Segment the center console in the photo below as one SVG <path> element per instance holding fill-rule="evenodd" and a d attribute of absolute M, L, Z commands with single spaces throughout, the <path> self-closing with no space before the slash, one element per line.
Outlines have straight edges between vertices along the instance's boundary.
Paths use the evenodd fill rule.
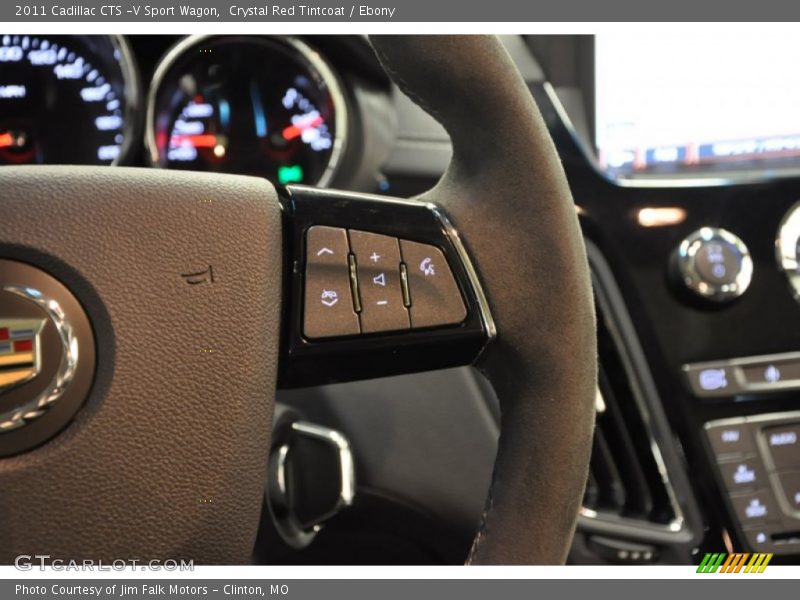
<path fill-rule="evenodd" d="M 725 419 L 710 422 L 705 425 L 711 458 L 716 464 L 719 484 L 725 489 L 728 508 L 735 517 L 738 529 L 752 550 L 782 554 L 795 554 L 800 552 L 800 412 L 786 412 Z"/>
<path fill-rule="evenodd" d="M 547 83 L 531 83 L 531 91 L 540 106 L 562 158 L 586 238 L 598 248 L 609 265 L 632 322 L 672 434 L 670 442 L 680 456 L 702 515 L 703 533 L 691 552 L 770 552 L 777 563 L 796 564 L 800 556 L 800 318 L 798 257 L 800 181 L 791 170 L 768 167 L 769 156 L 749 156 L 738 172 L 711 168 L 708 164 L 692 165 L 690 173 L 676 172 L 677 166 L 644 169 L 638 178 L 635 151 L 630 176 L 621 177 L 604 167 L 591 138 L 591 115 L 574 111 L 579 102 L 561 103 L 562 95 Z"/>

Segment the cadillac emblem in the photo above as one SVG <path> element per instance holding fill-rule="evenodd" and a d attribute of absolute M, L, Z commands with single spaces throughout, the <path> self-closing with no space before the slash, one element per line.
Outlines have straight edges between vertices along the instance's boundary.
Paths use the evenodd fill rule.
<path fill-rule="evenodd" d="M 39 446 L 58 433 L 70 423 L 86 399 L 94 378 L 95 350 L 93 331 L 81 304 L 62 283 L 49 274 L 29 264 L 0 258 L 0 458 L 12 456 Z"/>
<path fill-rule="evenodd" d="M 35 378 L 41 371 L 41 351 L 40 336 L 42 329 L 46 322 L 44 319 L 0 319 L 0 394 L 11 388 Z"/>

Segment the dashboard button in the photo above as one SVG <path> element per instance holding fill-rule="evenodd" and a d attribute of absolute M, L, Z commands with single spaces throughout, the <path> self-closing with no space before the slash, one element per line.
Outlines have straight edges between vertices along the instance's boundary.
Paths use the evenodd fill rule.
<path fill-rule="evenodd" d="M 306 236 L 306 253 L 304 319 L 303 330 L 307 338 L 320 338 L 360 334 L 359 317 L 354 310 L 350 284 L 348 255 L 349 248 L 345 229 L 322 226 L 314 226 L 308 229 Z"/>
<path fill-rule="evenodd" d="M 772 389 L 785 389 L 795 387 L 800 387 L 800 358 L 795 357 L 789 358 L 781 358 L 779 354 L 772 359 L 755 359 L 750 363 L 745 362 L 740 366 L 747 387 L 754 391 L 768 391 Z"/>
<path fill-rule="evenodd" d="M 769 527 L 757 527 L 757 528 L 745 530 L 744 533 L 748 543 L 750 550 L 759 551 L 774 551 L 771 536 L 773 532 L 773 529 Z"/>
<path fill-rule="evenodd" d="M 740 267 L 741 255 L 734 247 L 728 244 L 712 242 L 702 245 L 695 256 L 697 272 L 704 280 L 713 282 L 718 285 L 735 283 Z"/>
<path fill-rule="evenodd" d="M 350 240 L 351 250 L 356 257 L 358 281 L 361 299 L 361 325 L 363 333 L 368 333 L 409 329 L 410 325 L 408 310 L 404 304 L 400 278 L 400 266 L 401 260 L 399 244 L 397 238 L 367 232 L 350 230 Z"/>
<path fill-rule="evenodd" d="M 781 487 L 786 498 L 786 501 L 793 511 L 800 513 L 800 472 L 796 473 L 783 473 L 777 477 L 781 483 Z"/>
<path fill-rule="evenodd" d="M 703 298 L 717 302 L 724 302 L 732 300 L 742 295 L 750 285 L 753 271 L 753 262 L 748 249 L 741 239 L 727 230 L 704 226 L 684 239 L 674 253 L 673 265 L 676 278 L 688 289 Z"/>
<path fill-rule="evenodd" d="M 787 502 L 790 508 L 797 513 L 800 513 L 800 472 L 796 472 L 794 473 L 785 473 L 779 475 L 779 481 Z"/>
<path fill-rule="evenodd" d="M 755 458 L 750 458 L 728 463 L 719 464 L 719 468 L 726 488 L 731 492 L 735 492 L 753 489 L 769 485 L 762 465 L 759 459 Z"/>
<path fill-rule="evenodd" d="M 745 393 L 759 393 L 782 392 L 800 389 L 800 352 L 737 358 L 684 365 L 683 370 L 692 391 L 697 397 L 719 397 Z"/>
<path fill-rule="evenodd" d="M 443 253 L 437 247 L 404 240 L 400 241 L 403 261 L 407 266 L 407 274 L 411 305 L 410 310 L 411 324 L 413 328 L 429 327 L 460 323 L 466 318 L 466 309 L 458 287 Z"/>
<path fill-rule="evenodd" d="M 796 469 L 800 468 L 800 423 L 796 423 L 769 427 L 765 428 L 763 432 L 774 466 L 776 470 L 791 469 Z"/>
<path fill-rule="evenodd" d="M 724 364 L 714 363 L 703 363 L 701 364 L 684 365 L 683 370 L 688 380 L 691 389 L 695 396 L 702 397 L 719 397 L 735 395 L 740 390 L 733 367 Z"/>
<path fill-rule="evenodd" d="M 778 521 L 780 518 L 780 513 L 773 498 L 771 493 L 767 490 L 761 490 L 750 494 L 732 497 L 731 500 L 740 523 L 745 527 L 765 523 Z"/>
<path fill-rule="evenodd" d="M 739 423 L 714 425 L 707 427 L 707 434 L 713 450 L 717 458 L 733 455 L 746 455 L 755 454 L 756 450 L 751 428 L 748 424 L 743 422 Z"/>

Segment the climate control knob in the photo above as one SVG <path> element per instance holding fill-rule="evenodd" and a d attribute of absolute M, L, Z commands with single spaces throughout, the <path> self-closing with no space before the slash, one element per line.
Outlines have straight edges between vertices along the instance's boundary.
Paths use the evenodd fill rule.
<path fill-rule="evenodd" d="M 704 227 L 691 234 L 682 241 L 674 253 L 672 262 L 673 274 L 678 281 L 696 295 L 713 302 L 726 302 L 741 296 L 749 287 L 753 272 L 753 262 L 748 249 L 742 240 L 731 232 L 720 228 Z"/>
<path fill-rule="evenodd" d="M 800 242 L 800 203 L 796 203 L 781 222 L 778 233 L 776 243 L 777 260 L 781 269 L 785 272 L 795 298 L 800 302 L 800 262 L 799 258 Z"/>

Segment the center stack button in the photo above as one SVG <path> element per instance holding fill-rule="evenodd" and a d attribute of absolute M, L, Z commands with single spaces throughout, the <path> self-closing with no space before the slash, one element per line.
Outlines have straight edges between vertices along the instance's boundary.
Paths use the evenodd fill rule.
<path fill-rule="evenodd" d="M 358 316 L 354 309 L 350 286 L 347 233 L 345 229 L 323 226 L 314 226 L 308 229 L 306 236 L 306 269 L 304 319 L 303 330 L 307 338 L 318 338 L 351 335 L 356 335 L 360 333 Z"/>

